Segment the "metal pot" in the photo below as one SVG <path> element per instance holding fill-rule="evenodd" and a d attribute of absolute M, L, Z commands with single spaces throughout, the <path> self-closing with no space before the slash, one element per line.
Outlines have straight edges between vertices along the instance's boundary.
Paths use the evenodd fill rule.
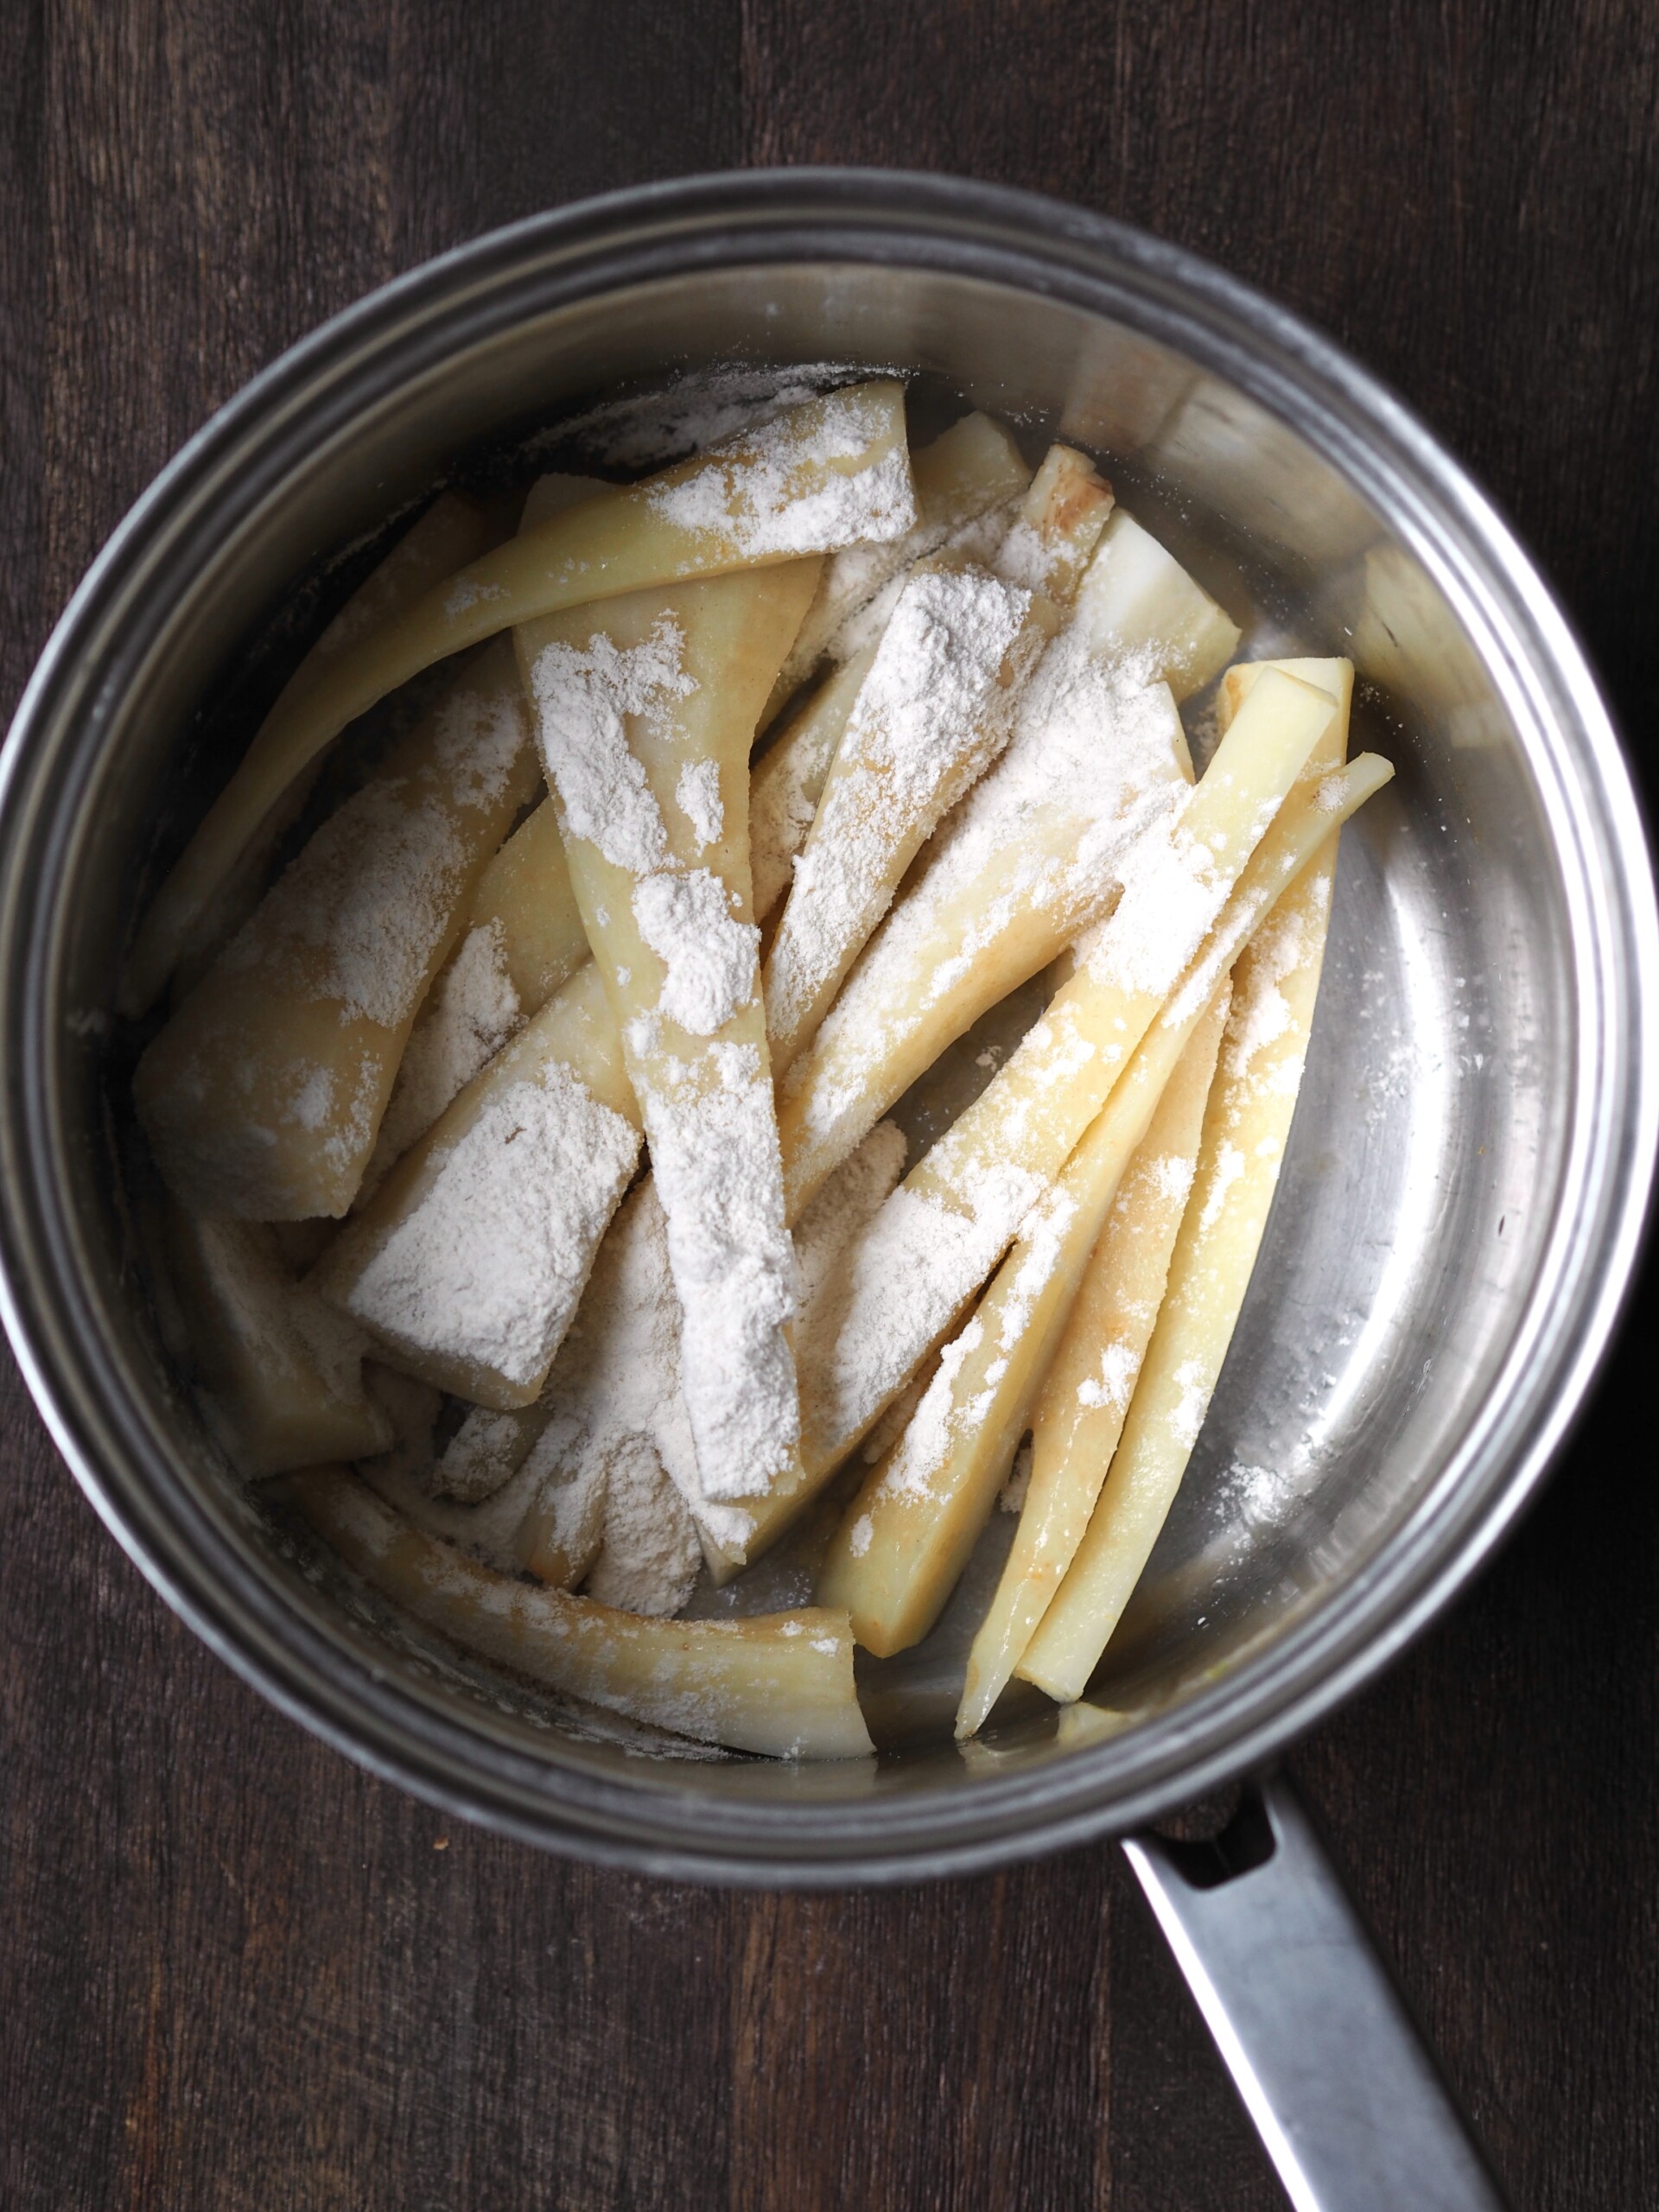
<path fill-rule="evenodd" d="M 1590 673 L 1551 595 L 1490 504 L 1411 416 L 1323 338 L 1228 277 L 1147 236 L 1055 203 L 938 178 L 799 170 L 652 187 L 531 220 L 431 264 L 342 315 L 257 378 L 177 456 L 113 537 L 68 608 L 29 687 L 5 751 L 0 832 L 0 1224 L 10 1334 L 56 1441 L 118 1540 L 197 1632 L 278 1704 L 366 1765 L 444 1806 L 548 1847 L 683 1878 L 819 1885 L 957 1872 L 1135 1828 L 1224 1779 L 1249 1773 L 1383 1667 L 1478 1568 L 1535 1490 L 1596 1368 L 1634 1260 L 1655 1142 L 1656 931 L 1649 870 L 1628 774 Z M 1364 682 L 1358 735 L 1397 761 L 1398 781 L 1347 835 L 1320 1028 L 1257 1281 L 1197 1459 L 1144 1585 L 1087 1702 L 1010 1719 L 965 1758 L 938 1732 L 874 1763 L 809 1767 L 643 1756 L 643 1732 L 571 1718 L 375 1611 L 283 1538 L 232 1480 L 176 1380 L 137 1282 L 117 1138 L 115 976 L 147 873 L 229 761 L 191 757 L 193 715 L 244 639 L 306 570 L 487 439 L 645 377 L 725 358 L 899 365 L 1014 421 L 1104 454 L 1121 494 L 1247 625 L 1246 651 L 1349 649 Z M 1296 2202 L 1311 2207 L 1496 2202 L 1296 1806 L 1281 1781 L 1255 1792 L 1220 1846 L 1195 1852 L 1143 1836 L 1130 1851 Z M 909 1713 L 927 1715 L 927 1661 L 903 1684 Z"/>

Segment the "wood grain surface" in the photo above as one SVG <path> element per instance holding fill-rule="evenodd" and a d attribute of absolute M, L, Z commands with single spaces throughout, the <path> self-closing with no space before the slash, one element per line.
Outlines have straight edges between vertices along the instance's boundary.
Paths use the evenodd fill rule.
<path fill-rule="evenodd" d="M 1659 19 L 1642 0 L 1308 0 L 1294 7 L 1225 0 L 4 0 L 0 41 L 0 695 L 13 699 L 76 578 L 148 478 L 213 406 L 320 318 L 417 260 L 499 222 L 594 191 L 691 169 L 806 160 L 934 167 L 1046 189 L 1196 246 L 1317 319 L 1395 383 L 1488 481 L 1561 584 L 1646 766 L 1658 668 Z M 681 1890 L 563 1864 L 445 1821 L 315 1743 L 241 1685 L 162 1607 L 94 1520 L 8 1371 L 0 1508 L 0 1713 L 6 1921 L 0 1939 L 0 2199 L 8 2209 L 664 2208 L 757 2212 L 1090 2207 L 1124 2212 L 1252 2212 L 1281 2201 L 1185 1996 L 1114 1850 L 897 1894 L 768 1897 Z M 1650 1376 L 1644 1333 L 1626 1344 L 1545 1502 L 1476 1590 L 1384 1682 L 1301 1748 L 1294 1766 L 1520 2207 L 1629 2212 L 1659 2202 L 1659 1647 Z"/>

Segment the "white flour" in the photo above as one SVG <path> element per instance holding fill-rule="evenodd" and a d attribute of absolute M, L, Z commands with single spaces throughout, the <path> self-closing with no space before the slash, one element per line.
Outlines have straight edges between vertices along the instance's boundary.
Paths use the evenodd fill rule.
<path fill-rule="evenodd" d="M 664 519 L 690 533 L 728 537 L 744 559 L 754 561 L 826 551 L 862 542 L 901 538 L 917 518 L 907 450 L 900 442 L 875 461 L 843 474 L 835 464 L 856 461 L 887 424 L 887 415 L 855 389 L 827 397 L 818 425 L 804 436 L 795 418 L 779 418 L 737 436 L 728 459 L 716 451 L 695 474 L 677 484 L 658 486 L 646 495 L 651 507 Z"/>
<path fill-rule="evenodd" d="M 727 887 L 709 869 L 697 869 L 682 876 L 658 873 L 645 876 L 632 893 L 632 912 L 642 938 L 664 962 L 667 971 L 658 1003 L 660 1012 L 696 1036 L 712 1036 L 752 999 L 758 985 L 759 929 L 733 918 Z"/>
<path fill-rule="evenodd" d="M 550 644 L 537 656 L 531 677 L 549 779 L 556 782 L 569 833 L 592 842 L 612 865 L 641 876 L 664 867 L 670 860 L 665 825 L 643 767 L 629 745 L 625 715 L 640 715 L 651 726 L 697 688 L 683 664 L 684 632 L 671 614 L 664 611 L 645 642 L 621 648 L 601 629 L 582 649 L 563 643 Z"/>
<path fill-rule="evenodd" d="M 390 1342 L 419 1352 L 474 1363 L 520 1388 L 535 1383 L 569 1322 L 601 1233 L 634 1168 L 639 1135 L 620 1116 L 594 1100 L 569 1069 L 554 1061 L 537 1081 L 509 1085 L 447 1152 L 433 1154 L 434 1177 L 421 1202 L 395 1227 L 353 1284 L 346 1300 L 349 1312 Z"/>
<path fill-rule="evenodd" d="M 678 1612 L 690 1595 L 702 1566 L 702 1550 L 691 1514 L 645 1435 L 620 1434 L 605 1457 L 604 1526 L 601 1550 L 585 1585 L 586 1594 L 598 1601 L 643 1616 L 668 1616 Z"/>
<path fill-rule="evenodd" d="M 724 810 L 721 796 L 719 764 L 711 758 L 687 763 L 682 770 L 676 786 L 676 802 L 690 826 L 700 851 L 718 842 L 724 834 Z"/>

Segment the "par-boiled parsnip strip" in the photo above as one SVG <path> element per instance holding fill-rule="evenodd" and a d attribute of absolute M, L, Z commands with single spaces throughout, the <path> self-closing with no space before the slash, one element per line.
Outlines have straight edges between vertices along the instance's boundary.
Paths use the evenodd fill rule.
<path fill-rule="evenodd" d="M 672 580 L 791 560 L 857 543 L 900 538 L 916 518 L 905 432 L 903 386 L 876 379 L 801 405 L 642 484 L 594 498 L 481 556 L 375 632 L 269 717 L 157 894 L 138 932 L 122 990 L 124 1011 L 141 1014 L 160 993 L 193 926 L 245 846 L 296 777 L 358 715 L 433 663 L 528 620 L 615 594 L 658 587 Z"/>
<path fill-rule="evenodd" d="M 349 1224 L 325 1256 L 315 1279 L 322 1293 L 378 1338 L 390 1363 L 481 1405 L 506 1409 L 535 1399 L 578 1302 L 606 1227 L 637 1166 L 640 1119 L 601 977 L 587 964 L 466 1090 L 393 1169 L 367 1207 Z"/>
<path fill-rule="evenodd" d="M 1084 456 L 1058 445 L 1052 448 L 997 556 L 996 574 L 944 559 L 922 564 L 900 591 L 834 757 L 766 963 L 765 989 L 773 1068 L 782 1074 L 808 1043 L 853 961 L 884 915 L 907 868 L 942 817 L 992 765 L 1012 736 L 1019 694 L 1098 540 L 1111 507 L 1112 492 Z"/>
<path fill-rule="evenodd" d="M 251 1479 L 313 1464 L 321 1457 L 357 1457 L 385 1451 L 393 1440 L 389 1421 L 362 1387 L 361 1367 L 368 1340 L 296 1279 L 277 1249 L 276 1232 L 267 1224 L 197 1217 L 168 1202 L 163 1258 L 189 1334 L 202 1414 L 238 1471 Z"/>
<path fill-rule="evenodd" d="M 881 1656 L 910 1646 L 927 1634 L 954 1587 L 1004 1481 L 1062 1329 L 1123 1174 L 1168 1090 L 1191 1091 L 1201 1106 L 1213 1070 L 1229 995 L 1225 983 L 1184 1028 L 1185 1041 L 1173 1071 L 1158 1040 L 1137 1055 L 1047 1195 L 1034 1207 L 969 1322 L 943 1352 L 938 1372 L 903 1434 L 868 1478 L 842 1518 L 818 1584 L 821 1601 L 847 1606 L 856 1640 Z"/>
<path fill-rule="evenodd" d="M 828 1344 L 813 1330 L 814 1356 L 803 1370 L 804 1456 L 809 1468 L 832 1465 L 869 1427 L 955 1319 L 1013 1240 L 1026 1213 L 1049 1189 L 1146 1032 L 1198 954 L 1241 874 L 1335 709 L 1324 694 L 1275 671 L 1260 682 L 1173 823 L 1141 842 L 1122 902 L 1091 939 L 1077 972 L 981 1096 L 908 1175 L 868 1236 L 847 1309 Z"/>
<path fill-rule="evenodd" d="M 705 1489 L 712 1497 L 761 1489 L 789 1465 L 798 1431 L 798 1399 L 787 1328 L 795 1301 L 752 905 L 747 833 L 748 764 L 757 715 L 815 588 L 818 564 L 808 562 L 702 581 L 521 626 L 517 634 L 579 905 L 613 1003 L 666 1217 L 670 1259 L 683 1310 L 682 1381 Z"/>
<path fill-rule="evenodd" d="M 1076 942 L 1112 905 L 1137 840 L 1174 804 L 1191 779 L 1184 732 L 1167 687 L 1091 650 L 1069 628 L 1052 643 L 1020 700 L 1014 737 L 1002 758 L 941 827 L 914 877 L 854 969 L 817 1033 L 780 1085 L 779 1119 L 788 1207 L 795 1213 L 874 1122 L 982 1014 Z"/>
<path fill-rule="evenodd" d="M 750 822 L 753 904 L 756 915 L 764 919 L 788 893 L 795 859 L 804 843 L 849 718 L 876 653 L 873 644 L 836 669 L 808 697 L 757 761 L 751 778 Z"/>
<path fill-rule="evenodd" d="M 1114 511 L 1077 594 L 1076 623 L 1094 650 L 1143 664 L 1145 673 L 1166 681 L 1178 702 L 1190 696 L 1219 674 L 1239 641 L 1239 628 L 1154 537 L 1120 506 Z"/>
<path fill-rule="evenodd" d="M 859 693 L 830 770 L 766 963 L 765 986 L 767 1030 L 774 1067 L 786 1069 L 816 1027 L 846 971 L 883 916 L 909 864 L 944 815 L 995 760 L 1011 735 L 1017 692 L 1043 641 L 1031 592 L 981 571 L 928 568 L 906 583 Z"/>
<path fill-rule="evenodd" d="M 845 629 L 882 591 L 920 559 L 940 550 L 961 530 L 1023 496 L 1032 477 L 1007 430 L 989 417 L 974 412 L 911 455 L 916 510 L 914 524 L 903 536 L 849 547 L 829 556 L 807 613 L 760 716 L 762 728 L 822 661 L 842 662 L 856 648 L 842 644 Z"/>
<path fill-rule="evenodd" d="M 1110 1466 L 1074 1560 L 1020 1661 L 1018 1672 L 1063 1701 L 1080 1696 L 1143 1570 L 1179 1484 L 1231 1339 L 1264 1230 L 1296 1103 L 1322 968 L 1337 856 L 1334 835 L 1277 900 L 1238 963 L 1233 1007 L 1206 1116 L 1198 1171 L 1168 1274 L 1168 1288 Z M 1321 753 L 1329 763 L 1344 748 L 1353 671 L 1347 661 L 1300 661 L 1282 665 L 1327 687 L 1340 711 Z M 1224 711 L 1237 709 L 1262 677 L 1262 664 L 1232 671 Z"/>
<path fill-rule="evenodd" d="M 356 1573 L 389 1599 L 459 1647 L 571 1696 L 696 1740 L 772 1756 L 819 1759 L 859 1757 L 873 1750 L 854 1688 L 852 1639 L 844 1616 L 817 1607 L 754 1618 L 696 1622 L 650 1620 L 493 1571 L 414 1527 L 346 1470 L 325 1466 L 286 1478 L 274 1493 L 301 1513 Z"/>
<path fill-rule="evenodd" d="M 144 1052 L 135 1077 L 135 1103 L 158 1165 L 177 1196 L 194 1210 L 250 1219 L 287 1220 L 344 1214 L 357 1193 L 417 1007 L 455 940 L 480 875 L 537 783 L 529 716 L 510 650 L 501 644 L 469 665 L 372 779 L 323 824 Z"/>
<path fill-rule="evenodd" d="M 971 1647 L 956 1727 L 958 1738 L 970 1736 L 987 1719 L 1081 1540 L 1118 1434 L 1162 1298 L 1171 1256 L 1192 1183 L 1219 1037 L 1219 1027 L 1194 1033 L 1123 1175 L 1062 1330 L 1033 1411 L 1030 1471 L 1014 1540 L 995 1596 Z M 1113 1113 L 1118 1092 L 1100 1118 Z"/>
<path fill-rule="evenodd" d="M 553 809 L 544 799 L 524 821 L 486 868 L 474 897 L 464 933 L 428 993 L 407 1044 L 357 1203 L 360 1209 L 393 1165 L 527 1020 L 537 1013 L 590 955 Z"/>
<path fill-rule="evenodd" d="M 448 491 L 433 501 L 333 619 L 289 679 L 272 711 L 283 710 L 302 696 L 362 637 L 402 613 L 435 585 L 480 556 L 506 534 L 493 513 L 472 499 Z M 283 791 L 202 912 L 182 946 L 171 982 L 175 1002 L 194 987 L 257 906 L 267 880 L 276 847 L 303 807 L 321 762 L 315 762 Z"/>

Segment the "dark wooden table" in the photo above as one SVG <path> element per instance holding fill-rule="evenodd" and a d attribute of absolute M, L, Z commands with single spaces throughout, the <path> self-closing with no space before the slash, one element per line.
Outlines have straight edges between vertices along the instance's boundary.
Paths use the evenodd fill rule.
<path fill-rule="evenodd" d="M 529 211 L 648 177 L 749 163 L 825 161 L 937 167 L 1062 194 L 1196 246 L 1316 318 L 1405 392 L 1495 489 L 1562 586 L 1646 765 L 1659 663 L 1656 333 L 1659 331 L 1659 20 L 1642 0 L 1306 0 L 1296 8 L 1210 0 L 6 0 L 0 7 L 0 690 L 13 698 L 75 580 L 132 498 L 207 412 L 316 321 L 413 262 Z M 177 1624 L 98 1526 L 8 1372 L 0 1548 L 6 1922 L 0 1937 L 0 2196 L 8 2209 L 662 2208 L 752 2212 L 1106 2207 L 1116 2212 L 1249 2212 L 1280 2200 L 1117 1853 L 1106 1847 L 982 1879 L 892 1894 L 775 1898 L 677 1889 L 563 1865 L 448 1823 L 322 1749 L 245 1689 Z M 1549 1495 L 1480 1587 L 1380 1686 L 1301 1748 L 1295 1767 L 1520 2206 L 1629 2212 L 1659 2202 L 1659 1618 L 1650 1361 L 1630 1335 Z"/>

